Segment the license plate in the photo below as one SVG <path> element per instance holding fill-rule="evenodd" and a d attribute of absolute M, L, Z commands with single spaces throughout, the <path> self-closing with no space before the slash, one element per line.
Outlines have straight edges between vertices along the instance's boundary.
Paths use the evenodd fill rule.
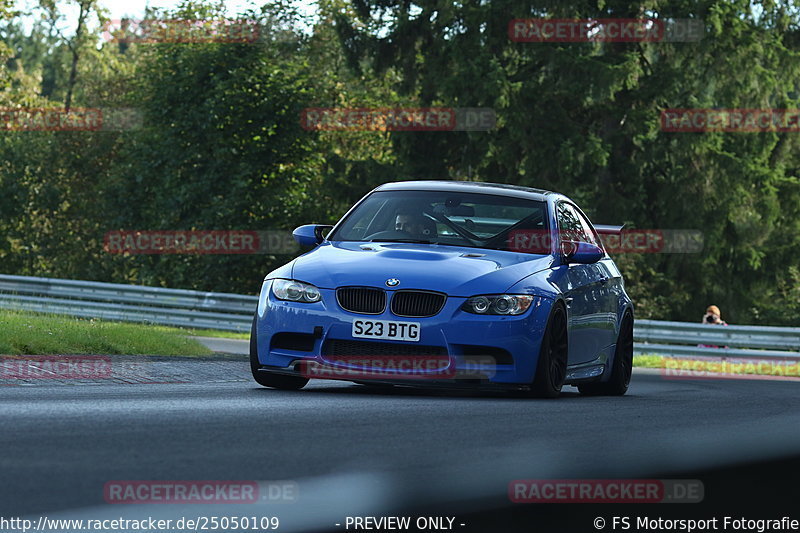
<path fill-rule="evenodd" d="M 419 342 L 420 324 L 415 322 L 402 322 L 378 320 L 367 320 L 359 319 L 352 322 L 352 337 L 357 338 L 365 338 Z"/>

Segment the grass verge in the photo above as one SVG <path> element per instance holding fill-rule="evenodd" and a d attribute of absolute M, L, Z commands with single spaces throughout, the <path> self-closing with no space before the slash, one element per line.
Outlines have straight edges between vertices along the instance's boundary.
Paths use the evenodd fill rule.
<path fill-rule="evenodd" d="M 633 361 L 633 367 L 654 368 L 666 368 L 666 362 L 664 356 L 652 355 L 648 355 L 635 355 Z"/>
<path fill-rule="evenodd" d="M 250 340 L 250 332 L 245 332 L 241 333 L 229 331 L 198 329 L 192 329 L 174 328 L 164 327 L 165 330 L 178 332 L 186 335 L 222 338 L 237 339 Z"/>
<path fill-rule="evenodd" d="M 164 355 L 187 356 L 207 355 L 213 353 L 195 340 L 186 337 L 187 331 L 176 328 L 85 319 L 65 316 L 0 310 L 0 354 L 11 355 L 94 354 Z"/>

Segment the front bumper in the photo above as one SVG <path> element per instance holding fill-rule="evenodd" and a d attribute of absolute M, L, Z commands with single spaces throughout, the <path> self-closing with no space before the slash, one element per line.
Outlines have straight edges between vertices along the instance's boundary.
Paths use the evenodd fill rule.
<path fill-rule="evenodd" d="M 344 311 L 337 302 L 334 289 L 321 289 L 322 299 L 314 304 L 279 301 L 269 291 L 262 313 L 257 318 L 256 332 L 258 360 L 263 369 L 272 372 L 318 378 L 392 383 L 442 385 L 475 387 L 499 385 L 526 386 L 532 382 L 538 360 L 542 337 L 553 301 L 546 298 L 537 298 L 531 308 L 520 316 L 477 315 L 465 312 L 460 309 L 466 297 L 449 297 L 443 309 L 434 317 L 410 318 L 395 316 L 388 309 L 379 315 L 368 315 Z M 389 320 L 399 322 L 418 322 L 420 326 L 419 342 L 356 339 L 352 338 L 352 322 L 357 319 Z"/>

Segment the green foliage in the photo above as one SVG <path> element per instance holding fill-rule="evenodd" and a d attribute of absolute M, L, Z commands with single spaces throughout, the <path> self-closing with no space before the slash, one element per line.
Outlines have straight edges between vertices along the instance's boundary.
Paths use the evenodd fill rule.
<path fill-rule="evenodd" d="M 750 1 L 650 2 L 634 7 L 625 2 L 494 2 L 455 5 L 431 0 L 414 2 L 354 0 L 357 21 L 339 17 L 343 45 L 353 66 L 368 64 L 377 75 L 397 68 L 402 79 L 395 88 L 425 104 L 494 108 L 498 116 L 498 129 L 489 133 L 394 135 L 393 141 L 399 162 L 414 165 L 414 174 L 523 184 L 564 192 L 583 205 L 597 223 L 627 223 L 629 227 L 702 229 L 706 245 L 702 254 L 619 257 L 640 317 L 692 320 L 710 303 L 718 304 L 731 322 L 794 323 L 800 318 L 789 292 L 789 277 L 798 264 L 797 191 L 798 140 L 794 134 L 668 133 L 659 130 L 660 111 L 669 108 L 798 108 L 797 12 L 780 3 L 763 3 L 755 10 Z M 542 16 L 557 18 L 630 18 L 648 16 L 704 19 L 707 33 L 701 42 L 643 43 L 516 43 L 507 37 L 509 19 Z"/>
<path fill-rule="evenodd" d="M 53 31 L 59 3 L 27 32 L 17 19 L 1 21 L 0 105 L 61 106 L 66 98 L 75 45 L 79 51 L 73 96 L 74 106 L 137 109 L 143 127 L 128 131 L 70 132 L 5 132 L 0 139 L 0 272 L 254 293 L 262 276 L 289 257 L 257 256 L 114 256 L 102 251 L 102 236 L 109 230 L 245 229 L 286 231 L 304 222 L 334 222 L 359 196 L 382 182 L 412 178 L 463 179 L 513 183 L 557 190 L 577 200 L 596 223 L 626 223 L 628 227 L 703 230 L 706 244 L 702 254 L 624 254 L 617 257 L 640 317 L 695 321 L 707 304 L 718 304 L 730 323 L 792 324 L 800 320 L 800 178 L 800 139 L 793 133 L 668 133 L 660 130 L 660 111 L 670 108 L 799 108 L 798 10 L 784 2 L 652 0 L 642 3 L 537 0 L 456 3 L 433 0 L 322 0 L 315 21 L 305 20 L 288 2 L 273 2 L 240 17 L 258 20 L 264 30 L 258 43 L 101 44 L 97 29 L 76 38 Z M 706 33 L 700 42 L 644 43 L 516 43 L 507 37 L 509 19 L 545 16 L 568 18 L 653 16 L 703 19 Z M 396 106 L 489 107 L 497 113 L 497 128 L 489 132 L 308 132 L 300 127 L 299 115 L 305 107 L 392 107 Z M 148 17 L 217 20 L 230 17 L 219 3 L 187 0 L 171 11 L 152 10 Z"/>
<path fill-rule="evenodd" d="M 161 229 L 291 229 L 312 175 L 307 162 L 313 150 L 299 124 L 300 110 L 313 102 L 307 90 L 306 72 L 262 46 L 247 44 L 163 44 L 147 50 L 135 89 L 145 125 L 143 131 L 133 133 L 120 154 L 125 164 L 114 171 L 114 189 L 109 191 L 116 215 L 111 227 Z M 170 282 L 179 286 L 215 287 L 222 283 L 241 291 L 254 291 L 262 274 L 264 257 L 239 258 L 194 256 L 140 257 L 130 262 L 139 266 L 139 278 L 146 283 Z"/>

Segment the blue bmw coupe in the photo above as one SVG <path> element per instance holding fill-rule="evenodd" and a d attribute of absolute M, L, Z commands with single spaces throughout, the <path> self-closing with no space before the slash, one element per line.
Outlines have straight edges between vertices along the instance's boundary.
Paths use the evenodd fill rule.
<path fill-rule="evenodd" d="M 251 333 L 250 358 L 253 377 L 260 385 L 281 389 L 300 389 L 312 378 L 336 379 L 374 385 L 394 385 L 505 388 L 540 397 L 557 397 L 564 385 L 575 385 L 583 395 L 622 395 L 627 391 L 631 377 L 633 349 L 633 305 L 625 290 L 620 271 L 606 252 L 598 233 L 618 232 L 620 227 L 594 226 L 573 201 L 560 194 L 531 188 L 487 183 L 443 181 L 407 181 L 380 185 L 354 205 L 335 226 L 304 225 L 293 232 L 300 245 L 314 248 L 265 276 Z"/>

